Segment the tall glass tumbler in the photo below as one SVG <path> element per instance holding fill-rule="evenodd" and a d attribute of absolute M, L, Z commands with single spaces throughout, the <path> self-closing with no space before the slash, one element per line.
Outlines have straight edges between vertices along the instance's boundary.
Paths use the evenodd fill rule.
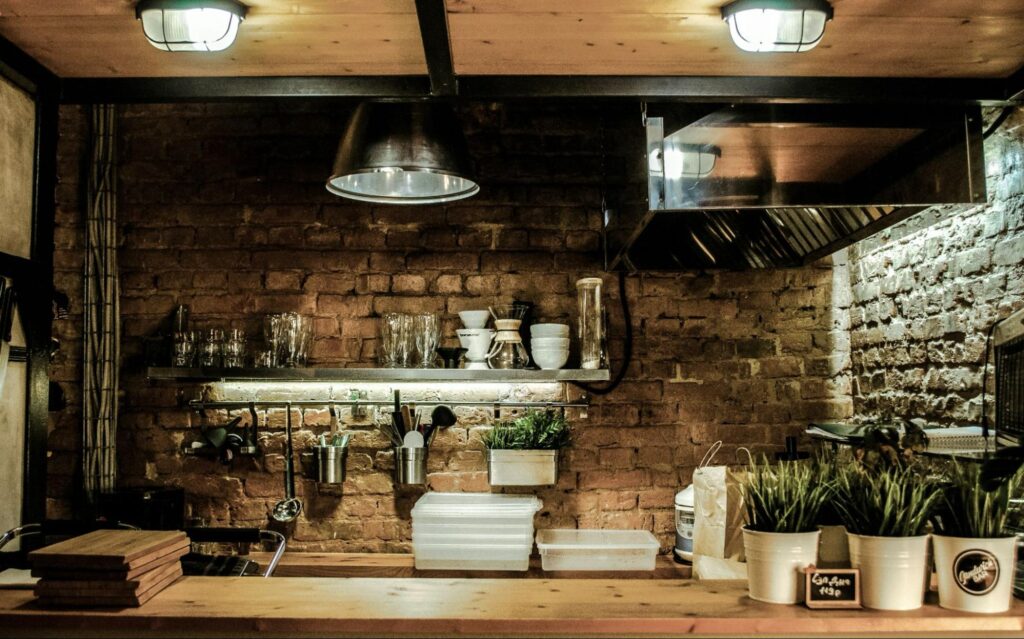
<path fill-rule="evenodd" d="M 380 362 L 383 367 L 394 368 L 398 366 L 398 361 L 399 341 L 401 338 L 401 314 L 397 313 L 386 313 L 381 317 L 380 328 Z"/>
<path fill-rule="evenodd" d="M 415 328 L 414 334 L 418 366 L 422 368 L 433 368 L 437 355 L 436 350 L 440 341 L 440 317 L 434 313 L 423 313 L 414 316 Z"/>
<path fill-rule="evenodd" d="M 581 369 L 601 369 L 604 358 L 602 347 L 604 330 L 603 321 L 603 307 L 601 293 L 603 281 L 598 277 L 580 279 L 576 282 L 578 306 L 578 334 L 580 346 Z"/>

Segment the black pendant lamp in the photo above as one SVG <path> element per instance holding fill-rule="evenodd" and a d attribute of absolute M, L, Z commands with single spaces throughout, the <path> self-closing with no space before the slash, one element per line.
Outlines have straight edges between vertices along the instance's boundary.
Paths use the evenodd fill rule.
<path fill-rule="evenodd" d="M 461 124 L 450 106 L 444 103 L 421 101 L 417 102 L 364 102 L 356 110 L 349 121 L 337 153 L 332 174 L 325 186 L 330 192 L 343 197 L 366 202 L 400 204 L 437 204 L 467 198 L 479 191 Z"/>

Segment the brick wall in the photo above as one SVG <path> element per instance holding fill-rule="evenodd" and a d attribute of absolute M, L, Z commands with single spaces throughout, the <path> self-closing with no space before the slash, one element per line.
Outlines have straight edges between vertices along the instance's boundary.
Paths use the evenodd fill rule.
<path fill-rule="evenodd" d="M 379 314 L 393 310 L 432 310 L 447 313 L 450 335 L 457 310 L 483 307 L 499 294 L 531 299 L 542 319 L 568 320 L 575 311 L 574 280 L 600 273 L 601 129 L 614 142 L 623 126 L 640 129 L 635 107 L 619 113 L 594 108 L 475 104 L 463 109 L 471 148 L 480 165 L 482 190 L 479 197 L 442 207 L 371 207 L 332 197 L 323 188 L 349 105 L 291 102 L 284 103 L 127 106 L 120 118 L 120 195 L 122 306 L 125 366 L 118 450 L 122 485 L 184 485 L 189 492 L 189 515 L 210 524 L 256 525 L 266 523 L 268 506 L 280 497 L 281 412 L 273 415 L 267 458 L 230 467 L 178 454 L 181 444 L 194 438 L 201 417 L 178 408 L 179 386 L 146 383 L 137 364 L 144 336 L 152 335 L 175 304 L 189 304 L 199 326 L 238 326 L 254 332 L 263 312 L 298 311 L 316 316 L 315 364 L 349 366 L 373 363 Z M 546 504 L 538 526 L 635 527 L 653 530 L 666 547 L 671 543 L 673 497 L 710 443 L 724 439 L 723 459 L 732 459 L 736 445 L 777 446 L 812 419 L 841 418 L 850 415 L 848 270 L 843 256 L 811 268 L 762 272 L 647 275 L 627 279 L 635 333 L 635 358 L 620 389 L 596 400 L 586 420 L 576 421 L 576 444 L 564 458 L 559 486 L 538 491 Z M 357 423 L 344 496 L 305 480 L 299 487 L 308 505 L 293 534 L 298 548 L 331 550 L 408 550 L 408 509 L 419 493 L 392 489 L 388 446 L 365 425 Z M 52 374 L 66 389 L 71 407 L 54 417 L 50 441 L 49 515 L 66 516 L 73 505 L 79 424 L 82 211 L 78 186 L 85 132 L 82 110 L 63 109 L 57 247 L 57 285 L 73 297 L 72 315 L 55 326 L 63 345 Z M 486 469 L 478 438 L 489 417 L 477 412 L 437 440 L 431 454 L 431 485 L 437 489 L 486 490 Z M 614 276 L 605 275 L 614 368 L 620 364 L 623 331 Z M 306 411 L 299 448 L 328 423 L 324 411 Z M 613 171 L 621 168 L 622 154 L 640 151 L 608 145 L 616 151 L 604 161 Z"/>
<path fill-rule="evenodd" d="M 933 208 L 851 248 L 850 255 L 853 306 L 851 311 L 855 405 L 857 416 L 863 420 L 921 417 L 938 424 L 978 423 L 981 413 L 980 395 L 986 331 L 993 322 L 1024 305 L 1024 113 L 1019 108 L 985 144 L 989 204 L 964 210 L 957 208 Z"/>

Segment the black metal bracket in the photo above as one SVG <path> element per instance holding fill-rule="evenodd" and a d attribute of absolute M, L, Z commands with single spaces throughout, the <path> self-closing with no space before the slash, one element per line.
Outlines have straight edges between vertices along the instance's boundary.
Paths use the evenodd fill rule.
<path fill-rule="evenodd" d="M 1005 84 L 1007 101 L 1019 103 L 1024 102 L 1024 66 L 1023 66 L 1006 79 Z"/>
<path fill-rule="evenodd" d="M 458 82 L 455 75 L 447 17 L 447 12 L 444 0 L 416 0 L 416 7 L 419 26 L 430 82 L 430 95 L 435 96 L 455 96 L 458 92 Z"/>

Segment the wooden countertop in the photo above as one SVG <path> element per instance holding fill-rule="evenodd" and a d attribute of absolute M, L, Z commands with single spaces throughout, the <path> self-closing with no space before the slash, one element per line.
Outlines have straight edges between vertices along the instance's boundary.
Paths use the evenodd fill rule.
<path fill-rule="evenodd" d="M 669 555 L 658 555 L 654 571 L 542 571 L 540 557 L 531 557 L 530 568 L 527 572 L 501 571 L 481 571 L 415 570 L 413 554 L 387 553 L 338 553 L 286 552 L 282 557 L 275 571 L 275 577 L 385 577 L 400 578 L 411 577 L 434 578 L 539 578 L 618 579 L 690 579 L 692 574 L 692 566 L 675 563 Z M 247 557 L 265 566 L 273 554 L 266 552 L 252 552 Z"/>
<path fill-rule="evenodd" d="M 403 636 L 484 635 L 610 636 L 715 634 L 818 635 L 882 634 L 955 635 L 1023 634 L 1024 630 L 1024 602 L 1016 601 L 1009 614 L 985 616 L 948 611 L 931 604 L 912 612 L 892 613 L 857 610 L 809 610 L 803 607 L 762 604 L 748 599 L 744 584 L 664 580 L 576 579 L 255 578 L 185 577 L 140 608 L 117 610 L 44 610 L 35 603 L 31 589 L 0 589 L 0 627 L 5 637 L 38 636 L 168 637 L 173 636 Z"/>

